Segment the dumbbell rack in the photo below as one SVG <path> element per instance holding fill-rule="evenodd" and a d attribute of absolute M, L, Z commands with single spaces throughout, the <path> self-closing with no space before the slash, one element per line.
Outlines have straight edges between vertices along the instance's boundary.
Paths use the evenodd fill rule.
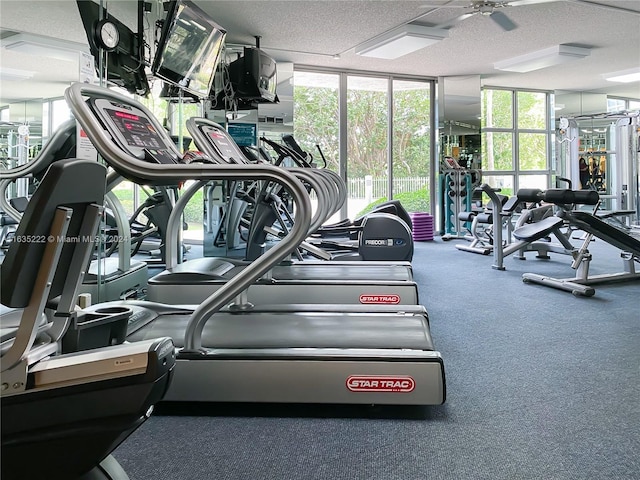
<path fill-rule="evenodd" d="M 441 233 L 443 240 L 455 238 L 462 238 L 466 236 L 466 231 L 462 226 L 458 216 L 462 212 L 471 210 L 472 202 L 472 191 L 473 189 L 471 173 L 467 170 L 461 169 L 444 169 L 440 178 L 441 206 L 441 224 L 442 228 Z"/>

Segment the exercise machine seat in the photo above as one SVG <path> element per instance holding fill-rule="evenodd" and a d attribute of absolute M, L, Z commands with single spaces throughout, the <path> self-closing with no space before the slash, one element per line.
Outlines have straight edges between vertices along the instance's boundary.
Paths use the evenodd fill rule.
<path fill-rule="evenodd" d="M 514 230 L 513 235 L 516 239 L 528 242 L 532 242 L 547 236 L 564 223 L 562 219 L 558 217 L 552 216 L 553 217 L 548 217 L 538 222 L 524 225 Z"/>
<path fill-rule="evenodd" d="M 106 169 L 99 163 L 85 160 L 72 159 L 53 162 L 29 202 L 0 269 L 0 295 L 9 328 L 15 329 L 14 339 L 9 338 L 11 331 L 3 329 L 4 341 L 11 343 L 2 353 L 1 421 L 2 425 L 1 479 L 9 480 L 112 478 L 105 469 L 117 469 L 110 453 L 148 418 L 154 405 L 163 398 L 171 382 L 175 358 L 173 342 L 168 338 L 156 338 L 141 342 L 116 345 L 59 355 L 61 341 L 70 324 L 85 319 L 85 313 L 74 305 L 80 283 L 94 247 L 105 189 Z M 47 305 L 53 319 L 49 330 L 42 332 L 42 316 Z M 89 318 L 99 320 L 109 312 L 96 310 Z M 14 316 L 22 314 L 18 324 Z"/>

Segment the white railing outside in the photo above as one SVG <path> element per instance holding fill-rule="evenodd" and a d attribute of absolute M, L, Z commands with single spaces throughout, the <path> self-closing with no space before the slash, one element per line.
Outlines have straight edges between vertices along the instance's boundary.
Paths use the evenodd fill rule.
<path fill-rule="evenodd" d="M 388 180 L 386 177 L 378 177 L 366 176 L 362 178 L 351 178 L 347 180 L 347 185 L 350 199 L 364 199 L 370 201 L 387 196 Z M 429 177 L 403 177 L 393 179 L 393 191 L 394 195 L 401 193 L 419 190 L 429 185 Z"/>

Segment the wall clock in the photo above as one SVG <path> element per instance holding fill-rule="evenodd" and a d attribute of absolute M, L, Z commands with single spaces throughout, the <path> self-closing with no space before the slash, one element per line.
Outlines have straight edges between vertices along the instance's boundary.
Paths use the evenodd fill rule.
<path fill-rule="evenodd" d="M 103 19 L 96 25 L 95 34 L 97 42 L 99 47 L 107 51 L 112 51 L 118 46 L 120 38 L 119 31 L 117 25 L 108 19 Z"/>

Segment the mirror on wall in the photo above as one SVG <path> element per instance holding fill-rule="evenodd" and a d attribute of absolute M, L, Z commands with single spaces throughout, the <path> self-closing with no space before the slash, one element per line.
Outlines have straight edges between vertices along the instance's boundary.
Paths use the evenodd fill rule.
<path fill-rule="evenodd" d="M 559 128 L 560 147 L 559 156 L 564 160 L 560 164 L 562 168 L 558 175 L 571 180 L 573 188 L 598 191 L 602 202 L 601 209 L 619 211 L 634 208 L 637 177 L 636 169 L 638 152 L 635 146 L 634 123 L 637 119 L 635 114 L 615 113 L 617 114 L 583 115 L 568 119 L 562 118 L 564 128 Z"/>
<path fill-rule="evenodd" d="M 462 76 L 438 77 L 438 121 L 440 137 L 440 159 L 452 158 L 462 166 L 468 168 L 479 169 L 481 165 L 481 138 L 480 134 L 481 102 L 481 88 L 480 75 L 468 75 Z"/>
<path fill-rule="evenodd" d="M 594 190 L 599 193 L 601 201 L 600 209 L 618 211 L 637 210 L 637 162 L 638 150 L 635 144 L 634 125 L 637 121 L 637 111 L 631 112 L 627 111 L 631 103 L 624 100 L 612 101 L 606 95 L 586 92 L 556 92 L 555 97 L 557 175 L 570 180 L 573 188 Z"/>
<path fill-rule="evenodd" d="M 607 112 L 607 94 L 603 93 L 580 92 L 562 91 L 556 91 L 554 94 L 554 113 L 557 118 L 562 117 L 570 118 L 585 115 L 601 114 Z"/>
<path fill-rule="evenodd" d="M 0 142 L 0 154 L 4 168 L 12 168 L 25 163 L 35 157 L 41 149 L 43 144 L 43 99 L 16 102 L 9 104 L 1 125 Z"/>

